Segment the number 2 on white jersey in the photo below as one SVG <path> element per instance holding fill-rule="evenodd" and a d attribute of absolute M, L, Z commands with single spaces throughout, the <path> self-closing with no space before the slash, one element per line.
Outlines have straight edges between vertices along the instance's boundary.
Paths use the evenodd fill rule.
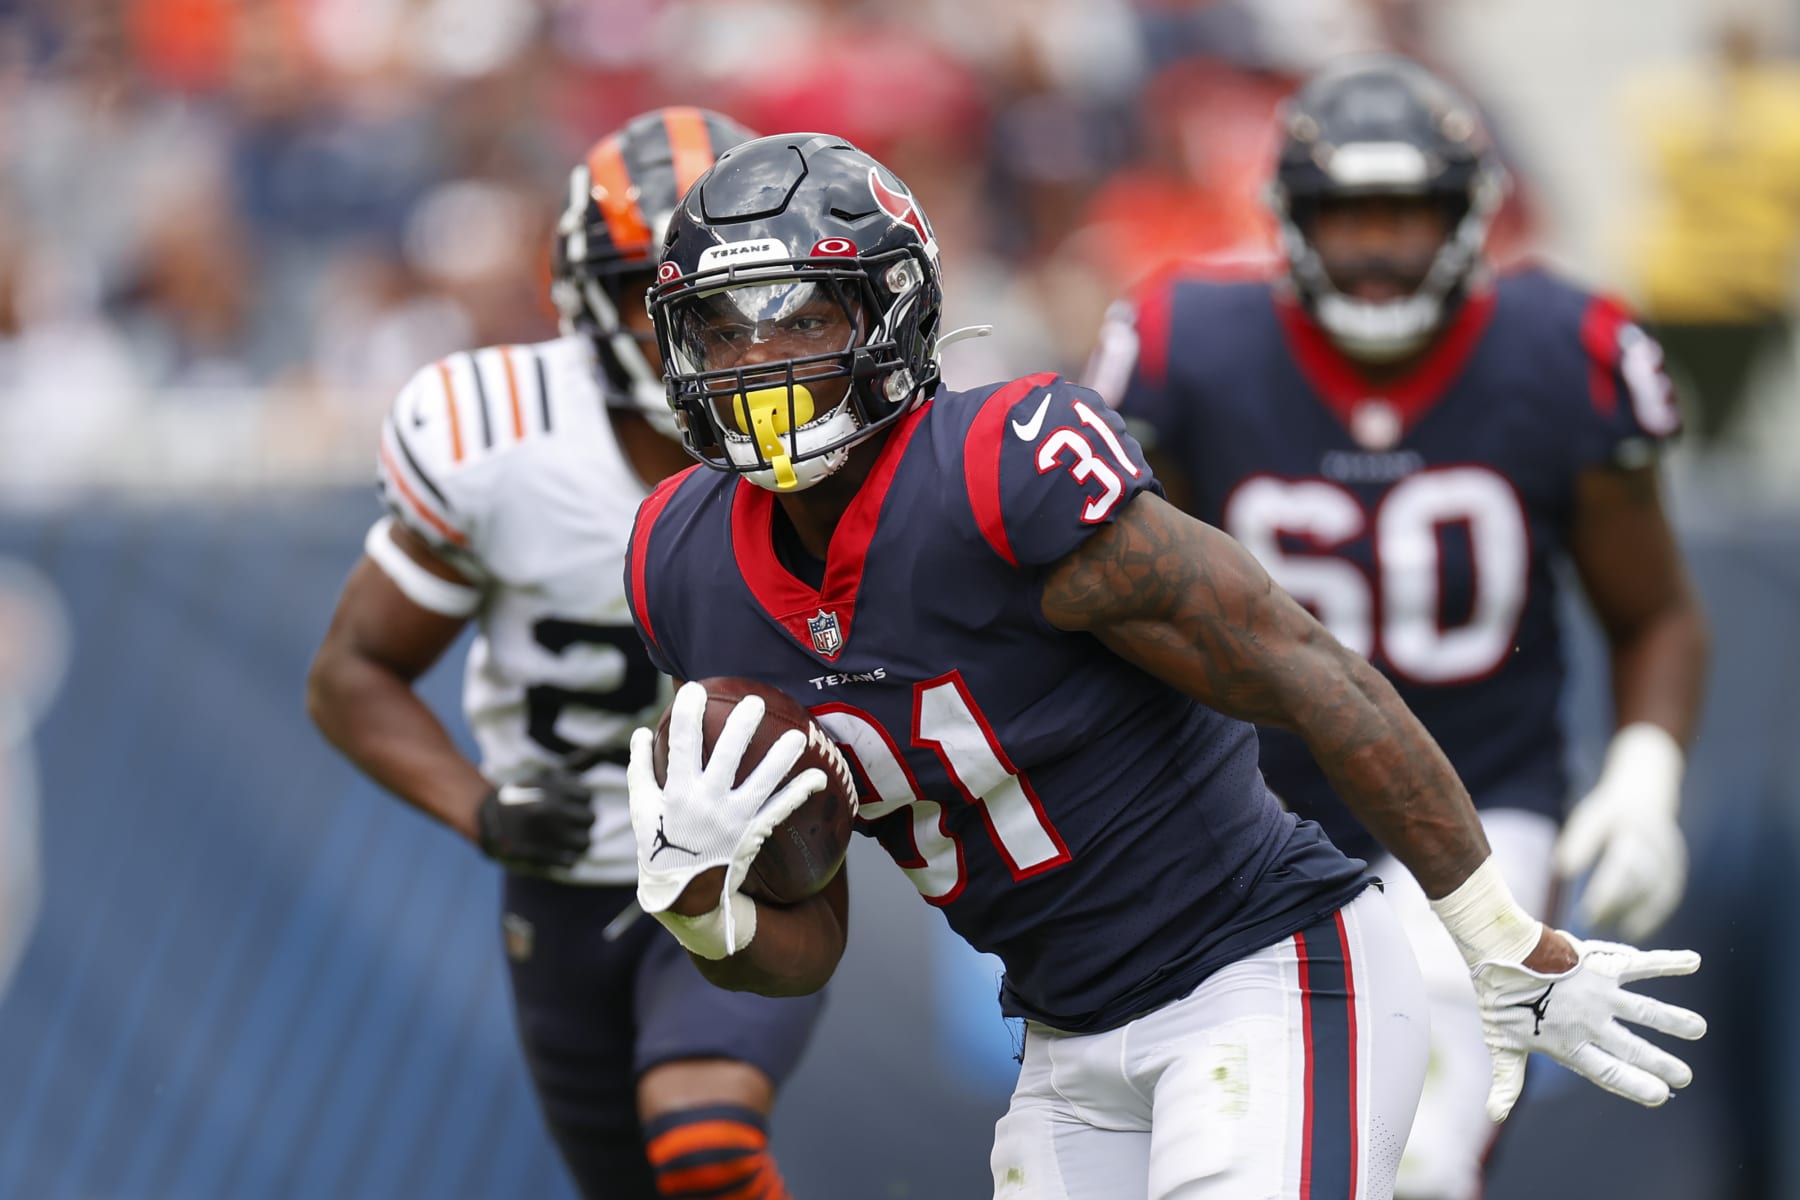
<path fill-rule="evenodd" d="M 914 685 L 912 743 L 935 752 L 966 801 L 980 809 L 991 840 L 1017 881 L 1068 862 L 1070 855 L 1026 777 L 1012 766 L 957 671 Z M 873 821 L 910 806 L 913 855 L 897 861 L 926 900 L 941 906 L 958 897 L 967 879 L 962 841 L 948 830 L 941 804 L 927 799 L 890 735 L 869 714 L 846 704 L 832 703 L 813 708 L 814 717 L 854 761 L 876 796 L 863 797 L 858 816 Z"/>
<path fill-rule="evenodd" d="M 1489 468 L 1468 465 L 1422 470 L 1390 487 L 1371 516 L 1352 492 L 1332 482 L 1256 476 L 1240 485 L 1225 503 L 1224 525 L 1292 596 L 1309 606 L 1340 641 L 1366 658 L 1380 654 L 1402 676 L 1422 683 L 1449 684 L 1480 678 L 1499 668 L 1510 654 L 1528 595 L 1530 560 L 1529 536 L 1523 508 L 1510 482 Z M 1447 628 L 1440 618 L 1443 561 L 1438 527 L 1460 523 L 1467 527 L 1474 577 L 1472 610 L 1463 622 Z M 1366 533 L 1372 533 L 1376 578 L 1330 550 Z M 1282 545 L 1281 534 L 1308 539 L 1318 553 L 1292 553 Z"/>

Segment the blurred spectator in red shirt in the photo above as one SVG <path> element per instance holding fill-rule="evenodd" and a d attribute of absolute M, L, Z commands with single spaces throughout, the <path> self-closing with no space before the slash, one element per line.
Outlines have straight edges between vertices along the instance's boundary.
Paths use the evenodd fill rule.
<path fill-rule="evenodd" d="M 1113 176 L 1094 197 L 1075 245 L 1080 254 L 1103 267 L 1115 292 L 1123 289 L 1169 262 L 1198 259 L 1249 261 L 1268 260 L 1275 250 L 1275 229 L 1261 197 L 1270 159 L 1272 113 L 1292 84 L 1283 78 L 1236 68 L 1220 62 L 1193 61 L 1164 69 L 1146 88 L 1140 107 L 1144 123 L 1145 149 L 1138 162 Z"/>

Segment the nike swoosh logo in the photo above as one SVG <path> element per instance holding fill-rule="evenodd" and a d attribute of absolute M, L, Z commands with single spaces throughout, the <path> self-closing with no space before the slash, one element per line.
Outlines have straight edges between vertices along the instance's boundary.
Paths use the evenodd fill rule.
<path fill-rule="evenodd" d="M 1036 439 L 1042 426 L 1051 397 L 1047 391 L 1029 421 L 1023 423 L 1015 419 L 1012 423 L 1013 430 L 1018 437 L 1028 442 Z"/>
<path fill-rule="evenodd" d="M 531 803 L 540 799 L 542 794 L 539 789 L 520 785 L 507 784 L 498 789 L 497 798 L 502 805 L 518 805 Z"/>

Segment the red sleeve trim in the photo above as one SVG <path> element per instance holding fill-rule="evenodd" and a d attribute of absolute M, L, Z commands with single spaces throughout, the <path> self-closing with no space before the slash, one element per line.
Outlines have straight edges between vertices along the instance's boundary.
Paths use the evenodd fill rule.
<path fill-rule="evenodd" d="M 651 624 L 647 602 L 647 556 L 653 525 L 682 483 L 700 468 L 696 465 L 664 480 L 641 505 L 637 513 L 630 541 L 631 601 L 635 616 L 645 635 L 654 646 L 661 649 Z"/>
<path fill-rule="evenodd" d="M 1176 279 L 1166 272 L 1140 291 L 1137 298 L 1136 328 L 1138 339 L 1138 374 L 1148 385 L 1159 388 L 1165 385 L 1167 379 L 1172 317 L 1173 296 Z"/>
<path fill-rule="evenodd" d="M 1621 303 L 1608 297 L 1595 297 L 1589 303 L 1581 318 L 1580 338 L 1588 359 L 1590 397 L 1594 407 L 1602 416 L 1611 417 L 1617 411 L 1618 395 L 1614 379 L 1620 354 L 1619 337 L 1621 329 L 1630 322 L 1630 315 Z"/>
<path fill-rule="evenodd" d="M 965 439 L 964 466 L 967 490 L 977 526 L 997 554 L 1011 566 L 1018 565 L 1006 532 L 1000 492 L 1000 461 L 1004 445 L 1006 416 L 1016 403 L 1034 389 L 1047 386 L 1057 379 L 1055 373 L 1045 372 L 1023 377 L 1001 387 L 989 396 L 971 425 Z"/>

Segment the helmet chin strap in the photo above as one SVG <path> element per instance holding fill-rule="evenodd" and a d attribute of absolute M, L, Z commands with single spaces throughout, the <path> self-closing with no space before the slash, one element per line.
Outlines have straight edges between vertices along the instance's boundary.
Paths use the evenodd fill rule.
<path fill-rule="evenodd" d="M 849 448 L 845 447 L 826 455 L 817 456 L 792 465 L 792 483 L 784 486 L 772 469 L 746 471 L 743 476 L 754 485 L 780 494 L 790 494 L 809 489 L 840 469 L 848 459 Z"/>

